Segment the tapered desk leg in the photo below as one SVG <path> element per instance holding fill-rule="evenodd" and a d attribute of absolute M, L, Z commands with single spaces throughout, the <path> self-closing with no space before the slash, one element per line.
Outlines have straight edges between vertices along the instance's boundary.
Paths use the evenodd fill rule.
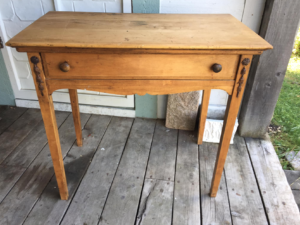
<path fill-rule="evenodd" d="M 211 91 L 212 90 L 203 90 L 202 99 L 200 114 L 199 123 L 198 140 L 198 145 L 202 144 L 203 140 L 203 137 L 205 126 L 207 115 L 208 108 Z"/>
<path fill-rule="evenodd" d="M 252 57 L 252 55 L 243 55 L 240 60 L 238 71 L 235 83 L 233 92 L 231 96 L 229 96 L 226 112 L 223 125 L 221 138 L 215 166 L 214 173 L 211 186 L 211 191 L 210 196 L 214 198 L 217 194 L 224 166 L 228 151 L 232 134 L 242 98 L 244 91 L 245 86 L 247 79 Z"/>
<path fill-rule="evenodd" d="M 80 114 L 78 100 L 77 90 L 75 89 L 69 89 L 69 92 L 71 104 L 73 117 L 75 128 L 76 136 L 77 140 L 77 144 L 78 146 L 82 146 L 82 132 L 81 127 Z"/>
<path fill-rule="evenodd" d="M 41 60 L 39 53 L 28 53 L 28 57 L 29 59 L 33 77 L 42 115 L 47 136 L 55 173 L 57 182 L 59 188 L 60 196 L 62 200 L 68 200 L 68 190 L 66 177 L 65 173 L 64 166 L 59 137 L 57 125 L 53 103 L 52 96 L 48 92 L 47 86 L 45 83 L 45 77 Z"/>

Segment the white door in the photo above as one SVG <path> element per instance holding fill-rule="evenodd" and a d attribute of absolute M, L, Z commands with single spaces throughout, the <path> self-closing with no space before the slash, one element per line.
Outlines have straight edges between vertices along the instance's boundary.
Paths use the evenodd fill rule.
<path fill-rule="evenodd" d="M 0 0 L 0 11 L 1 15 L 0 24 L 0 34 L 3 39 L 3 42 L 6 42 L 37 19 L 49 11 L 80 11 L 103 12 L 113 12 L 118 13 L 127 12 L 131 12 L 131 1 L 125 0 L 96 0 L 98 1 L 90 0 L 38 0 Z M 37 96 L 35 90 L 28 60 L 26 53 L 20 53 L 15 50 L 15 48 L 5 47 L 2 51 L 9 74 L 16 100 L 37 100 Z M 121 95 L 116 95 L 90 91 L 78 90 L 79 94 L 79 103 L 85 105 L 102 106 L 132 109 L 134 108 L 134 96 L 132 95 L 127 96 Z M 53 93 L 53 98 L 54 102 L 66 103 L 70 102 L 67 90 L 58 90 Z"/>

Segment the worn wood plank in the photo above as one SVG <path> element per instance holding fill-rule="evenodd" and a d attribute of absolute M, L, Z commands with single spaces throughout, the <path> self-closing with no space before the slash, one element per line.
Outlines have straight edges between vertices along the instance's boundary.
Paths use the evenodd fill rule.
<path fill-rule="evenodd" d="M 126 118 L 119 118 L 115 117 L 112 120 L 102 140 L 90 166 L 79 187 L 61 224 L 69 225 L 70 224 L 90 224 L 88 225 L 98 224 L 108 194 L 123 151 L 134 119 Z"/>
<path fill-rule="evenodd" d="M 230 14 L 141 14 L 130 13 L 126 14 L 95 13 L 81 12 L 49 12 L 43 16 L 12 38 L 5 45 L 15 47 L 27 46 L 36 47 L 56 47 L 79 48 L 122 48 L 126 49 L 131 48 L 156 49 L 242 49 L 250 49 L 261 50 L 273 48 L 265 41 L 254 32 Z"/>
<path fill-rule="evenodd" d="M 259 189 L 257 186 L 256 180 L 249 156 L 247 150 L 246 145 L 243 138 L 237 135 L 234 140 L 235 145 L 230 145 L 227 159 L 225 165 L 225 173 L 231 211 L 233 223 L 237 225 L 241 224 L 248 225 L 246 224 L 252 225 L 254 224 L 267 225 L 268 223 L 263 204 L 260 194 Z"/>
<path fill-rule="evenodd" d="M 164 120 L 158 120 L 156 126 L 151 149 L 150 156 L 147 168 L 146 178 L 151 179 L 163 180 L 170 181 L 174 181 L 175 169 L 176 152 L 177 148 L 177 142 L 178 130 L 173 129 L 169 129 L 164 126 Z"/>
<path fill-rule="evenodd" d="M 183 131 L 179 131 L 178 142 L 178 148 L 176 166 L 175 184 L 174 193 L 173 225 L 178 225 L 183 225 L 181 224 L 192 225 L 201 224 L 200 201 L 199 176 L 199 172 L 198 151 L 197 138 L 194 132 Z"/>
<path fill-rule="evenodd" d="M 24 173 L 13 188 L 0 205 L 0 224 L 8 225 L 21 224 L 25 219 L 51 178 L 54 174 L 53 166 L 49 148 L 48 144 L 40 153 L 37 157 Z M 59 130 L 61 142 L 62 155 L 65 156 L 75 142 L 76 138 L 74 130 L 74 126 L 72 116 L 69 116 Z M 81 124 L 84 125 L 87 121 L 90 115 L 86 114 L 81 114 Z"/>
<path fill-rule="evenodd" d="M 298 208 L 293 196 L 291 189 L 286 179 L 284 172 L 274 149 L 271 142 L 266 140 L 247 138 L 245 138 L 248 150 L 253 166 L 258 184 L 262 197 L 266 210 L 268 218 L 270 224 L 300 224 L 300 217 Z"/>
<path fill-rule="evenodd" d="M 274 46 L 274 49 L 254 58 L 247 85 L 239 118 L 239 132 L 242 136 L 258 138 L 264 136 L 272 118 L 282 85 L 293 48 L 295 36 L 298 31 L 300 16 L 300 0 L 267 0 L 260 30 L 260 36 L 264 38 Z"/>
<path fill-rule="evenodd" d="M 174 188 L 175 166 L 177 150 L 177 142 L 178 130 L 169 129 L 164 126 L 164 120 L 157 120 L 149 159 L 147 169 L 142 195 L 136 220 L 136 224 L 140 225 L 143 224 L 172 224 L 172 219 L 173 192 Z"/>
<path fill-rule="evenodd" d="M 0 204 L 2 201 L 11 189 L 12 187 L 18 180 L 26 169 L 27 168 L 11 166 L 0 165 Z"/>
<path fill-rule="evenodd" d="M 39 109 L 29 109 L 9 127 L 0 135 L 0 153 L 1 151 L 0 158 L 0 164 L 4 161 L 9 154 L 19 145 L 34 127 L 42 120 L 42 117 Z"/>
<path fill-rule="evenodd" d="M 116 224 L 121 225 L 134 224 L 136 215 L 138 208 L 141 192 L 143 185 L 146 168 L 153 136 L 155 125 L 155 120 L 147 120 L 136 118 L 132 128 L 119 166 L 105 205 L 101 218 L 100 225 Z"/>
<path fill-rule="evenodd" d="M 3 170 L 0 168 L 1 172 L 0 176 L 2 175 L 3 179 L 0 178 L 0 194 L 0 203 L 4 197 L 11 189 L 15 184 L 26 169 L 30 164 L 43 149 L 47 143 L 47 138 L 45 132 L 43 121 L 40 121 L 39 123 L 16 148 L 6 159 L 2 164 L 5 165 Z M 57 112 L 57 123 L 59 127 L 65 120 L 69 114 L 65 112 Z M 2 194 L 3 198 L 1 199 Z"/>
<path fill-rule="evenodd" d="M 64 161 L 70 196 L 67 201 L 61 201 L 58 196 L 56 178 L 54 176 L 43 192 L 40 198 L 37 202 L 25 221 L 24 225 L 41 224 L 59 224 L 62 219 L 81 180 L 86 171 L 95 152 L 102 138 L 111 119 L 109 116 L 102 116 L 92 115 L 82 131 L 83 137 L 83 148 L 73 144 L 72 148 L 67 155 Z"/>
<path fill-rule="evenodd" d="M 24 113 L 29 109 L 25 108 L 22 108 L 10 106 L 0 106 L 0 134 L 2 133 L 12 124 Z"/>
<path fill-rule="evenodd" d="M 30 164 L 45 146 L 47 143 L 47 138 L 45 130 L 43 121 L 40 121 L 38 125 L 33 128 L 33 129 L 27 136 L 15 149 L 5 160 L 2 164 L 5 165 L 15 166 L 28 167 Z M 56 117 L 57 125 L 59 128 L 62 124 L 70 114 L 70 113 L 66 112 L 62 112 L 56 111 Z"/>
<path fill-rule="evenodd" d="M 153 179 L 145 179 L 140 205 L 135 225 L 154 225 L 152 224 L 161 225 L 167 225 L 172 223 L 172 211 L 173 195 L 174 183 L 170 181 L 161 180 Z"/>
<path fill-rule="evenodd" d="M 217 196 L 214 199 L 209 196 L 210 192 L 211 182 L 213 174 L 214 168 L 215 163 L 218 150 L 218 144 L 207 143 L 203 143 L 199 148 L 200 173 L 201 195 L 201 206 L 202 224 L 232 224 L 230 209 L 228 199 L 227 189 L 225 179 L 224 172 L 223 172 Z"/>

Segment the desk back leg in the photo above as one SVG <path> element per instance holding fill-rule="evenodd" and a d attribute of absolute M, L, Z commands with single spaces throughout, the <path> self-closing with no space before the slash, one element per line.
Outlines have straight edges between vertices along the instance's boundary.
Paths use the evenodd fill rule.
<path fill-rule="evenodd" d="M 228 102 L 223 125 L 221 138 L 215 166 L 214 173 L 211 186 L 211 190 L 210 197 L 216 197 L 220 182 L 224 166 L 228 151 L 236 119 L 239 109 L 240 105 L 243 95 L 251 63 L 252 55 L 242 55 L 240 61 L 239 66 L 232 95 L 229 96 Z"/>
<path fill-rule="evenodd" d="M 59 137 L 57 125 L 53 103 L 52 96 L 48 92 L 44 73 L 41 58 L 39 53 L 28 53 L 28 57 L 29 59 L 36 90 L 44 123 L 45 128 L 49 146 L 56 178 L 58 184 L 61 200 L 68 200 L 68 190 L 66 177 L 65 172 L 64 165 Z"/>
<path fill-rule="evenodd" d="M 73 117 L 75 128 L 76 136 L 77 140 L 77 144 L 78 146 L 82 146 L 82 133 L 80 117 L 80 113 L 79 109 L 78 98 L 77 89 L 69 89 L 69 92 L 71 104 Z"/>
<path fill-rule="evenodd" d="M 202 99 L 201 107 L 200 112 L 199 124 L 198 139 L 198 145 L 201 145 L 203 141 L 203 138 L 205 126 L 207 115 L 211 91 L 210 89 L 208 90 L 203 90 Z"/>

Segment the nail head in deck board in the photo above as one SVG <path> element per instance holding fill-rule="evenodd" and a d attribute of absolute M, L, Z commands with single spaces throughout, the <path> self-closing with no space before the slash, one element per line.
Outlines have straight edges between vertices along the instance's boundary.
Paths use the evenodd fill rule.
<path fill-rule="evenodd" d="M 9 127 L 0 135 L 0 153 L 1 151 L 0 158 L 0 163 L 2 163 L 5 159 L 22 141 L 35 126 L 42 120 L 42 117 L 39 109 L 29 109 Z"/>
<path fill-rule="evenodd" d="M 0 165 L 0 204 L 2 201 L 13 186 L 18 180 L 25 170 L 26 168 L 19 167 L 15 167 L 3 165 Z"/>
<path fill-rule="evenodd" d="M 23 223 L 32 208 L 51 178 L 54 174 L 53 166 L 49 148 L 48 144 L 40 153 L 37 157 L 24 173 L 13 188 L 0 205 L 0 224 L 19 224 Z M 71 113 L 70 115 L 58 131 L 60 136 L 62 153 L 63 157 L 66 155 L 74 143 L 76 139 L 73 120 Z M 86 114 L 81 114 L 81 124 L 84 125 L 87 121 L 90 115 Z"/>
<path fill-rule="evenodd" d="M 274 149 L 271 142 L 259 139 L 245 138 L 248 150 L 259 186 L 264 204 L 265 205 L 268 218 L 270 224 L 300 224 L 300 220 L 299 211 L 297 205 L 295 201 L 290 187 L 286 179 L 284 172 Z"/>
<path fill-rule="evenodd" d="M 172 223 L 172 212 L 173 194 L 174 182 L 152 179 L 145 179 L 141 200 L 137 217 L 136 221 L 136 225 L 148 225 L 159 224 L 166 225 Z"/>
<path fill-rule="evenodd" d="M 228 199 L 227 186 L 226 188 L 225 176 L 224 172 L 223 172 L 218 192 L 217 196 L 214 198 L 210 198 L 210 193 L 211 181 L 213 176 L 214 168 L 218 150 L 218 144 L 206 143 L 201 144 L 199 147 L 200 175 L 200 182 L 201 188 L 200 192 L 201 196 L 201 206 L 202 224 L 232 224 L 229 204 Z"/>
<path fill-rule="evenodd" d="M 152 140 L 156 121 L 154 120 L 147 120 L 136 118 L 132 128 L 116 174 L 103 211 L 99 225 L 118 224 L 134 224 L 144 180 L 145 173 L 149 155 Z"/>
<path fill-rule="evenodd" d="M 82 131 L 83 139 L 83 147 L 78 147 L 75 143 L 65 158 L 64 161 L 70 197 L 67 201 L 60 200 L 55 176 L 53 176 L 50 182 L 45 189 L 37 202 L 25 221 L 24 225 L 31 225 L 37 223 L 37 221 L 41 224 L 59 224 L 65 213 L 79 184 L 87 169 L 94 154 L 104 134 L 111 119 L 111 116 L 104 116 L 92 115 Z"/>
<path fill-rule="evenodd" d="M 5 129 L 9 127 L 10 125 L 14 123 L 16 119 L 20 117 L 22 114 L 26 112 L 27 108 L 23 108 L 8 106 L 0 106 L 0 134 L 5 131 Z"/>
<path fill-rule="evenodd" d="M 175 184 L 174 196 L 173 223 L 175 225 L 183 225 L 181 224 L 192 225 L 201 224 L 200 201 L 199 176 L 198 148 L 197 141 L 197 136 L 194 132 L 188 131 L 184 131 L 180 130 L 178 140 L 178 147 L 176 167 Z M 176 182 L 180 180 L 180 183 Z"/>
<path fill-rule="evenodd" d="M 234 145 L 230 145 L 225 165 L 225 173 L 230 205 L 230 208 L 232 216 L 233 224 L 254 225 L 252 224 L 267 225 L 268 223 L 267 218 L 261 197 L 257 185 L 256 180 L 249 156 L 247 150 L 245 142 L 243 138 L 239 136 L 235 136 Z"/>
<path fill-rule="evenodd" d="M 163 180 L 170 181 L 174 181 L 175 169 L 176 152 L 177 146 L 177 138 L 178 130 L 166 128 L 164 124 L 164 120 L 157 120 L 156 126 L 150 153 L 150 156 L 147 168 L 146 178 Z"/>
<path fill-rule="evenodd" d="M 85 223 L 89 225 L 94 225 L 98 224 L 108 194 L 123 151 L 134 119 L 128 118 L 120 118 L 114 117 L 108 127 L 105 134 L 89 167 L 87 172 L 82 181 L 76 193 L 64 218 L 61 224 L 79 224 L 81 225 Z"/>
<path fill-rule="evenodd" d="M 43 121 L 42 120 L 38 123 L 37 127 L 36 125 L 27 136 L 14 150 L 5 160 L 2 164 L 5 165 L 28 167 L 30 164 L 44 147 L 47 143 L 47 138 L 45 130 Z M 56 115 L 57 126 L 60 127 L 61 125 L 66 119 L 70 114 L 71 113 L 58 111 L 57 110 Z"/>

